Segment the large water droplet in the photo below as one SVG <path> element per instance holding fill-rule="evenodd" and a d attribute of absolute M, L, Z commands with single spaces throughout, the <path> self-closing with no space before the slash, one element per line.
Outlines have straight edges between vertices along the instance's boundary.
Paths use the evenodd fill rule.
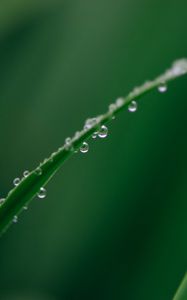
<path fill-rule="evenodd" d="M 16 215 L 14 216 L 12 221 L 14 222 L 12 223 L 17 223 L 18 221 L 18 217 Z"/>
<path fill-rule="evenodd" d="M 82 146 L 80 148 L 80 152 L 85 153 L 87 153 L 89 149 L 89 147 L 88 143 L 84 142 L 83 142 Z"/>
<path fill-rule="evenodd" d="M 20 178 L 15 178 L 13 181 L 14 186 L 18 186 L 20 182 Z"/>
<path fill-rule="evenodd" d="M 128 111 L 131 112 L 135 112 L 137 109 L 137 102 L 136 101 L 132 101 L 129 105 L 128 107 Z"/>
<path fill-rule="evenodd" d="M 5 198 L 1 198 L 0 201 L 0 206 L 5 202 Z"/>
<path fill-rule="evenodd" d="M 158 91 L 162 93 L 166 92 L 167 90 L 167 84 L 165 82 L 161 82 L 159 86 L 158 87 Z"/>
<path fill-rule="evenodd" d="M 23 173 L 23 175 L 25 178 L 28 177 L 30 172 L 27 170 L 26 169 Z"/>
<path fill-rule="evenodd" d="M 108 128 L 104 125 L 102 125 L 98 133 L 98 135 L 100 138 L 104 138 L 107 137 L 108 133 Z"/>
<path fill-rule="evenodd" d="M 38 193 L 37 194 L 38 198 L 42 199 L 46 197 L 47 193 L 46 189 L 42 187 L 41 187 Z"/>

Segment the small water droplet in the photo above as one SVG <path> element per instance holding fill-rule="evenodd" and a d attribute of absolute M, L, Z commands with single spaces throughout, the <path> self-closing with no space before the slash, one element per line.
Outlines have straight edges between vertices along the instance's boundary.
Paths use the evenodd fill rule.
<path fill-rule="evenodd" d="M 39 166 L 35 171 L 35 174 L 39 176 L 42 175 L 42 170 Z"/>
<path fill-rule="evenodd" d="M 162 93 L 163 93 L 167 91 L 167 84 L 164 82 L 160 83 L 160 85 L 158 87 L 158 91 Z"/>
<path fill-rule="evenodd" d="M 109 112 L 113 113 L 115 111 L 116 107 L 117 106 L 113 103 L 109 105 Z"/>
<path fill-rule="evenodd" d="M 95 139 L 97 138 L 98 134 L 98 132 L 94 132 L 92 135 L 92 138 Z"/>
<path fill-rule="evenodd" d="M 66 150 L 69 150 L 72 146 L 72 141 L 70 137 L 67 137 L 65 140 L 65 145 L 64 146 Z"/>
<path fill-rule="evenodd" d="M 124 99 L 121 97 L 116 100 L 116 105 L 118 108 L 122 106 L 123 106 L 124 102 Z"/>
<path fill-rule="evenodd" d="M 42 187 L 41 187 L 38 193 L 37 194 L 38 198 L 42 199 L 46 197 L 47 193 L 46 189 Z"/>
<path fill-rule="evenodd" d="M 18 186 L 20 182 L 20 178 L 15 178 L 13 181 L 14 186 Z"/>
<path fill-rule="evenodd" d="M 28 210 L 28 206 L 24 206 L 23 208 L 24 210 Z"/>
<path fill-rule="evenodd" d="M 137 102 L 136 101 L 132 101 L 129 105 L 128 107 L 128 111 L 131 112 L 135 112 L 137 109 Z"/>
<path fill-rule="evenodd" d="M 84 142 L 83 142 L 82 146 L 80 148 L 80 152 L 85 153 L 87 153 L 89 149 L 89 147 L 88 143 Z"/>
<path fill-rule="evenodd" d="M 12 223 L 17 223 L 18 221 L 18 217 L 16 215 L 14 216 L 12 221 L 14 222 Z"/>
<path fill-rule="evenodd" d="M 76 131 L 74 135 L 74 138 L 77 139 L 80 137 L 80 132 L 78 131 Z"/>
<path fill-rule="evenodd" d="M 0 206 L 5 202 L 5 198 L 1 198 L 0 201 Z"/>
<path fill-rule="evenodd" d="M 28 177 L 30 172 L 27 170 L 26 169 L 23 173 L 23 175 L 25 178 Z"/>
<path fill-rule="evenodd" d="M 90 118 L 86 120 L 85 123 L 84 128 L 83 126 L 84 130 L 88 130 L 97 123 L 97 119 L 95 118 Z"/>
<path fill-rule="evenodd" d="M 65 139 L 65 143 L 69 145 L 71 145 L 71 139 L 72 138 L 68 137 Z"/>
<path fill-rule="evenodd" d="M 98 135 L 100 138 L 104 138 L 107 137 L 108 133 L 108 128 L 104 125 L 102 125 L 98 133 Z"/>

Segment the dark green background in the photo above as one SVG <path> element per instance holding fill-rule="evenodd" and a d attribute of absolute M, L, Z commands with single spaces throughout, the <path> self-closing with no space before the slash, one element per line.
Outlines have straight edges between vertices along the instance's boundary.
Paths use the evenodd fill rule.
<path fill-rule="evenodd" d="M 18 224 L 12 226 L 0 240 L 0 300 L 77 300 L 81 299 L 98 300 L 171 300 L 186 270 L 187 260 L 187 140 L 186 136 L 187 120 L 187 76 L 170 84 L 167 94 L 160 94 L 156 91 L 140 100 L 138 111 L 134 114 L 124 112 L 109 125 L 109 137 L 105 140 L 90 141 L 90 149 L 88 155 L 76 154 L 63 168 L 49 184 L 47 188 L 48 195 L 45 200 L 34 200 L 27 211 L 20 216 Z M 30 170 L 62 144 L 65 138 L 81 128 L 85 119 L 104 112 L 110 102 L 127 93 L 135 86 L 162 73 L 175 59 L 187 56 L 187 30 L 186 19 L 187 5 L 186 1 L 136 0 L 79 0 L 75 1 L 39 0 L 3 0 L 0 4 L 0 161 L 1 170 L 0 179 L 1 197 L 5 196 L 12 186 L 12 180 L 26 169 Z"/>

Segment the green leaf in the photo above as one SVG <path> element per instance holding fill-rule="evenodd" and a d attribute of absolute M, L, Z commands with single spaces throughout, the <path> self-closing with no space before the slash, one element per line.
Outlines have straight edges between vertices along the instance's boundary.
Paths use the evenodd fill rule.
<path fill-rule="evenodd" d="M 177 78 L 187 73 L 187 59 L 182 59 L 173 63 L 172 67 L 163 74 L 154 80 L 145 82 L 142 86 L 137 87 L 124 98 L 117 99 L 115 103 L 110 104 L 109 108 L 106 113 L 98 116 L 87 121 L 87 126 L 77 133 L 60 148 L 47 159 L 46 159 L 34 170 L 26 177 L 22 178 L 21 183 L 8 193 L 7 197 L 0 208 L 0 234 L 2 234 L 9 226 L 12 222 L 14 216 L 20 214 L 24 208 L 38 193 L 41 187 L 45 186 L 67 159 L 73 155 L 75 151 L 79 150 L 83 142 L 85 142 L 94 132 L 99 131 L 102 125 L 111 121 L 113 117 L 130 105 L 133 101 L 137 100 L 145 94 L 156 88 L 160 87 Z"/>
<path fill-rule="evenodd" d="M 187 298 L 187 275 L 186 273 L 177 291 L 175 296 L 174 296 L 173 300 L 186 300 Z"/>

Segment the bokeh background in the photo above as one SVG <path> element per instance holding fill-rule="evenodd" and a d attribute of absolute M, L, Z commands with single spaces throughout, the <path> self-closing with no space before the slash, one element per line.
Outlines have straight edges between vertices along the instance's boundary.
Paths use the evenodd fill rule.
<path fill-rule="evenodd" d="M 171 300 L 186 270 L 187 262 L 187 142 L 186 138 L 187 118 L 187 78 L 185 77 L 170 84 L 166 94 L 160 94 L 155 91 L 141 99 L 137 112 L 133 114 L 126 111 L 110 123 L 108 139 L 90 141 L 90 153 L 74 155 L 48 185 L 46 199 L 33 201 L 28 210 L 21 215 L 18 223 L 12 226 L 0 240 L 0 300 L 77 300 L 81 299 L 100 300 Z M 126 94 L 135 86 L 162 73 L 175 59 L 187 56 L 186 21 L 187 1 L 138 0 L 79 0 L 75 1 L 39 0 L 2 0 L 0 4 L 0 134 L 1 138 L 0 157 L 1 174 L 0 179 L 1 197 L 5 196 L 12 186 L 12 180 L 26 169 L 31 170 L 42 160 L 61 145 L 65 138 L 81 128 L 85 119 L 104 112 L 109 104 L 118 97 Z"/>

